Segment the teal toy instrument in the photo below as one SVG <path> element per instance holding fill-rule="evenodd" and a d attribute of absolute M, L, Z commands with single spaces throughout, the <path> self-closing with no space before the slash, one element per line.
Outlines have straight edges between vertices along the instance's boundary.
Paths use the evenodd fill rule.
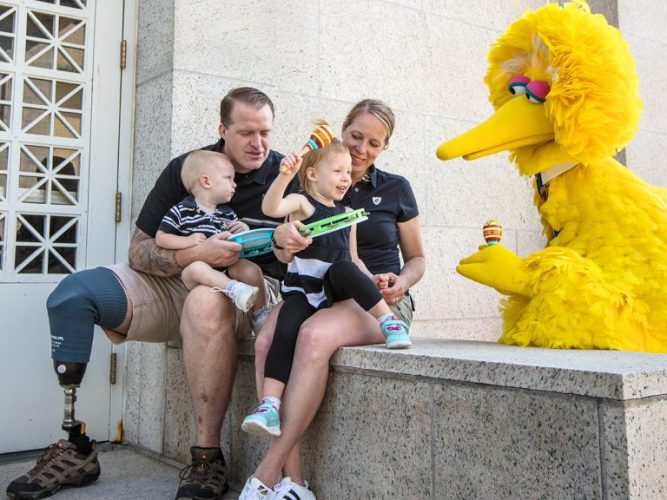
<path fill-rule="evenodd" d="M 240 253 L 240 258 L 246 258 L 253 257 L 269 253 L 272 251 L 272 245 L 271 240 L 273 235 L 274 229 L 270 228 L 259 228 L 232 235 L 228 240 L 242 245 L 242 249 Z"/>
<path fill-rule="evenodd" d="M 368 219 L 368 214 L 363 208 L 347 212 L 316 221 L 300 228 L 299 231 L 304 237 L 317 237 L 347 227 L 360 223 Z"/>

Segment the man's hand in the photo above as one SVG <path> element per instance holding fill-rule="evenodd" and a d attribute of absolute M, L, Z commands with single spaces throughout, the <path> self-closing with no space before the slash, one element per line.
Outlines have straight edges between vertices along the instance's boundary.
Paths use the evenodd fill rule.
<path fill-rule="evenodd" d="M 529 296 L 528 288 L 529 286 L 527 273 L 522 270 L 523 259 L 501 245 L 482 246 L 480 251 L 466 258 L 462 259 L 456 269 L 460 274 L 474 281 L 494 288 L 503 295 L 513 295 Z"/>
<path fill-rule="evenodd" d="M 212 236 L 202 243 L 192 248 L 191 254 L 186 253 L 189 249 L 183 251 L 179 251 L 178 258 L 180 264 L 185 267 L 192 262 L 197 261 L 202 261 L 214 267 L 227 267 L 237 262 L 242 247 L 240 244 L 226 240 L 232 235 L 227 231 Z"/>
<path fill-rule="evenodd" d="M 308 247 L 312 243 L 312 239 L 304 237 L 297 229 L 304 226 L 300 221 L 296 221 L 279 225 L 274 232 L 273 237 L 277 244 L 289 253 L 294 254 Z"/>

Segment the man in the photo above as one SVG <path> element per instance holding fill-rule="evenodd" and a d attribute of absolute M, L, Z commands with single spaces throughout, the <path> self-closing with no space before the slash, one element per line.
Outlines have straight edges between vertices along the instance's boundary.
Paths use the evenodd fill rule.
<path fill-rule="evenodd" d="M 137 219 L 129 250 L 129 263 L 78 272 L 63 279 L 47 300 L 52 343 L 52 356 L 60 385 L 65 389 L 66 403 L 80 383 L 90 356 L 94 324 L 100 325 L 114 343 L 129 340 L 160 342 L 182 338 L 186 376 L 192 397 L 197 443 L 191 448 L 192 465 L 186 468 L 176 498 L 220 498 L 227 488 L 224 472 L 225 461 L 220 448 L 220 431 L 229 400 L 236 370 L 237 345 L 235 333 L 248 323 L 226 297 L 200 285 L 188 293 L 180 278 L 181 270 L 195 260 L 203 261 L 214 267 L 226 267 L 237 261 L 242 246 L 226 240 L 231 235 L 225 232 L 209 238 L 195 247 L 179 250 L 165 250 L 156 246 L 154 238 L 161 220 L 168 209 L 188 195 L 180 177 L 186 154 L 171 161 L 156 181 Z M 222 99 L 220 109 L 219 142 L 202 149 L 225 153 L 235 167 L 236 191 L 229 205 L 250 228 L 276 226 L 280 221 L 265 217 L 261 211 L 262 197 L 278 173 L 282 155 L 269 149 L 275 109 L 269 97 L 255 88 L 234 88 Z M 66 418 L 62 425 L 70 436 L 50 446 L 39 459 L 34 470 L 10 483 L 6 493 L 13 498 L 42 498 L 50 495 L 64 485 L 84 485 L 96 480 L 100 473 L 95 445 L 86 435 L 81 422 Z M 252 259 L 261 267 L 265 277 L 269 305 L 277 302 L 279 281 L 286 270 L 271 253 Z"/>

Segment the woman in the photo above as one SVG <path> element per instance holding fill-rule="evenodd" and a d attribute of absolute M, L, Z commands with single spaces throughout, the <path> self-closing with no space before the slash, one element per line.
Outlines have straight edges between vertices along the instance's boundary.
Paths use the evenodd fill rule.
<path fill-rule="evenodd" d="M 387 147 L 394 128 L 395 119 L 392 110 L 381 101 L 366 99 L 356 104 L 348 114 L 342 126 L 342 140 L 349 149 L 352 159 L 352 185 L 343 201 L 354 209 L 363 208 L 370 213 L 369 220 L 357 226 L 357 253 L 379 282 L 385 278 L 389 285 L 380 291 L 399 318 L 408 324 L 412 321 L 413 302 L 408 290 L 422 278 L 425 264 L 417 207 L 411 187 L 405 178 L 376 169 L 374 163 L 379 154 Z M 303 499 L 315 499 L 314 495 L 302 477 L 299 442 L 318 410 L 326 388 L 330 359 L 340 347 L 383 343 L 384 339 L 376 320 L 351 299 L 318 312 L 304 323 L 300 330 L 289 380 L 284 392 L 281 409 L 282 435 L 271 442 L 268 452 L 242 491 L 240 499 L 283 498 L 281 494 L 293 490 Z M 276 307 L 256 340 L 256 380 L 262 383 L 267 352 L 272 340 L 278 308 Z M 278 246 L 295 254 L 306 247 L 312 240 L 301 237 L 296 228 L 301 224 L 297 222 L 281 226 L 276 230 L 275 239 Z M 404 263 L 400 265 L 398 247 Z M 274 484 L 276 493 L 270 491 Z"/>

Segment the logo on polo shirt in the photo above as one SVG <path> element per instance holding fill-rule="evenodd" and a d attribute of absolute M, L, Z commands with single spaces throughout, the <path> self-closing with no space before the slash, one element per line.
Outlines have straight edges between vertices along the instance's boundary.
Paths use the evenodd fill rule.
<path fill-rule="evenodd" d="M 376 206 L 380 204 L 382 200 L 382 197 L 372 197 L 372 201 Z"/>

